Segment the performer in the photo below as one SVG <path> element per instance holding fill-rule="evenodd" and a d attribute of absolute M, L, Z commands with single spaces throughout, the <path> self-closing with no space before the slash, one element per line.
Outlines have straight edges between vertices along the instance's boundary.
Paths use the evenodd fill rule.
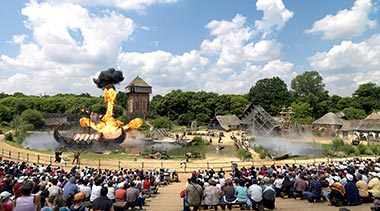
<path fill-rule="evenodd" d="M 62 159 L 61 160 L 62 151 L 60 150 L 58 151 L 56 151 L 55 154 L 55 162 L 56 162 L 60 163 Z"/>
<path fill-rule="evenodd" d="M 80 156 L 81 152 L 79 151 L 74 151 L 74 157 L 72 163 L 73 165 L 76 160 L 76 164 L 79 165 L 80 163 Z"/>

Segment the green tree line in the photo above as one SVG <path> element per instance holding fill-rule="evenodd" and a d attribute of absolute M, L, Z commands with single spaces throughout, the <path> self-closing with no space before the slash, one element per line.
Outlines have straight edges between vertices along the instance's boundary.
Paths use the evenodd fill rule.
<path fill-rule="evenodd" d="M 174 122 L 179 125 L 189 126 L 194 119 L 201 124 L 206 124 L 217 115 L 224 115 L 233 114 L 240 117 L 247 106 L 253 103 L 261 106 L 273 116 L 277 116 L 282 108 L 292 106 L 294 114 L 294 120 L 299 123 L 308 124 L 328 112 L 335 112 L 343 111 L 349 119 L 361 119 L 380 108 L 380 87 L 374 83 L 361 84 L 350 97 L 343 97 L 335 95 L 329 95 L 322 78 L 317 71 L 308 71 L 297 76 L 292 80 L 289 88 L 283 80 L 279 77 L 266 78 L 259 80 L 250 88 L 246 94 L 220 94 L 202 91 L 197 92 L 189 91 L 174 90 L 164 96 L 158 95 L 152 97 L 150 104 L 150 113 L 149 118 L 161 122 L 166 120 Z M 29 116 L 38 115 L 42 113 L 78 113 L 77 108 L 84 108 L 99 113 L 105 113 L 106 107 L 103 101 L 103 96 L 95 97 L 86 93 L 78 95 L 74 94 L 59 94 L 52 96 L 27 96 L 21 93 L 10 94 L 0 93 L 0 124 L 16 125 L 23 121 L 37 128 L 42 125 L 38 117 L 34 119 Z M 127 108 L 128 96 L 123 92 L 118 92 L 114 110 L 116 118 L 125 118 L 123 114 Z"/>

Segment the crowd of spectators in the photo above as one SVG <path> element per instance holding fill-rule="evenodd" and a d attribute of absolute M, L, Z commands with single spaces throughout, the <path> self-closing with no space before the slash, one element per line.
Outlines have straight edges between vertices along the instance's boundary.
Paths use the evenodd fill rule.
<path fill-rule="evenodd" d="M 217 210 L 219 205 L 224 211 L 226 206 L 230 211 L 233 205 L 239 205 L 242 210 L 249 209 L 258 210 L 263 207 L 273 211 L 276 207 L 275 202 L 277 197 L 295 199 L 307 200 L 311 203 L 324 202 L 329 206 L 356 206 L 365 203 L 374 203 L 367 205 L 373 210 L 379 210 L 380 200 L 380 160 L 354 158 L 350 160 L 325 163 L 298 165 L 277 165 L 256 167 L 252 166 L 248 168 L 233 166 L 232 173 L 227 174 L 221 168 L 218 172 L 212 168 L 208 170 L 201 170 L 193 171 L 184 189 L 186 193 L 184 197 L 184 211 L 190 210 L 191 206 L 196 211 L 203 205 L 206 209 L 211 208 Z"/>
<path fill-rule="evenodd" d="M 58 167 L 54 168 L 50 165 L 36 164 L 31 164 L 24 162 L 18 162 L 3 160 L 0 164 L 0 211 L 87 211 L 92 210 L 113 211 L 115 204 L 122 203 L 127 208 L 144 210 L 144 194 L 153 192 L 157 192 L 158 186 L 168 175 L 179 177 L 175 171 L 171 172 L 167 169 L 151 170 L 128 169 L 110 170 L 103 170 L 85 167 L 81 168 L 77 166 L 73 166 L 68 172 Z"/>

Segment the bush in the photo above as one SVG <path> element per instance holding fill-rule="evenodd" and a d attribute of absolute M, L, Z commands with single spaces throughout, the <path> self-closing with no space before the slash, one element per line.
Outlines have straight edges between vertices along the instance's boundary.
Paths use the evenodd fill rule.
<path fill-rule="evenodd" d="M 205 145 L 205 143 L 203 139 L 201 137 L 195 136 L 193 139 L 192 145 L 195 146 L 200 146 Z"/>
<path fill-rule="evenodd" d="M 370 149 L 374 155 L 379 155 L 380 153 L 380 145 L 370 145 Z"/>
<path fill-rule="evenodd" d="M 251 153 L 249 151 L 242 148 L 237 151 L 237 155 L 240 159 L 244 160 L 249 159 L 253 158 L 252 157 Z"/>
<path fill-rule="evenodd" d="M 5 140 L 9 141 L 13 141 L 13 135 L 11 133 L 7 133 L 6 135 L 5 133 Z"/>
<path fill-rule="evenodd" d="M 259 147 L 255 147 L 254 150 L 255 152 L 259 154 L 261 159 L 265 159 L 266 157 L 270 157 L 271 155 L 266 149 L 261 146 L 257 146 Z"/>
<path fill-rule="evenodd" d="M 352 155 L 350 154 L 359 155 L 359 151 L 353 146 L 351 145 L 347 145 L 347 144 L 342 146 L 341 145 L 340 150 L 343 152 L 347 155 Z"/>
<path fill-rule="evenodd" d="M 344 142 L 341 138 L 335 138 L 332 140 L 332 144 L 331 146 L 333 151 L 337 151 L 346 144 Z"/>
<path fill-rule="evenodd" d="M 367 146 L 363 144 L 359 144 L 358 146 L 357 144 L 357 149 L 360 155 L 361 154 L 368 154 L 368 147 Z"/>
<path fill-rule="evenodd" d="M 157 128 L 169 128 L 169 130 L 172 126 L 172 122 L 166 117 L 159 117 L 153 120 L 152 121 L 154 127 Z"/>

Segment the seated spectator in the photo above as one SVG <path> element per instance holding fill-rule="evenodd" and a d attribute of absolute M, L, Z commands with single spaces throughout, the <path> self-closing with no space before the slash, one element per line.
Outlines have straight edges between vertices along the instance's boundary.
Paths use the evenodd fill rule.
<path fill-rule="evenodd" d="M 248 198 L 248 190 L 246 186 L 245 185 L 245 180 L 243 179 L 239 179 L 238 184 L 239 185 L 235 186 L 235 190 L 237 199 L 237 201 L 242 202 L 247 202 Z M 243 208 L 243 205 L 240 205 L 241 208 Z"/>
<path fill-rule="evenodd" d="M 126 190 L 129 188 L 128 183 L 123 183 L 122 185 L 124 186 L 119 187 L 115 192 L 116 203 L 117 202 L 125 202 L 126 200 Z"/>
<path fill-rule="evenodd" d="M 312 178 L 308 187 L 308 191 L 304 191 L 302 194 L 302 196 L 308 200 L 310 201 L 308 202 L 314 202 L 314 199 L 316 199 L 320 198 L 322 190 L 322 188 L 317 176 L 315 174 Z"/>
<path fill-rule="evenodd" d="M 370 180 L 368 184 L 368 190 L 371 196 L 375 197 L 376 198 L 380 198 L 380 181 L 379 179 L 380 173 L 370 172 L 370 175 L 374 178 L 370 179 Z"/>
<path fill-rule="evenodd" d="M 127 203 L 126 208 L 127 210 L 130 206 L 132 210 L 134 210 L 136 205 L 137 205 L 138 201 L 137 202 L 139 195 L 139 191 L 134 187 L 135 185 L 132 181 L 130 185 L 130 186 L 126 191 L 126 201 Z"/>
<path fill-rule="evenodd" d="M 346 196 L 346 201 L 348 205 L 352 206 L 359 205 L 361 204 L 361 200 L 360 198 L 358 189 L 354 181 L 354 179 L 353 175 L 350 174 L 346 174 L 347 182 L 344 187 L 345 188 Z"/>
<path fill-rule="evenodd" d="M 373 198 L 369 197 L 368 187 L 367 183 L 363 180 L 362 175 L 359 173 L 357 173 L 356 178 L 357 180 L 356 185 L 358 189 L 360 198 L 361 198 L 362 203 L 369 202 L 371 202 Z"/>
<path fill-rule="evenodd" d="M 296 198 L 296 195 L 302 195 L 303 192 L 307 190 L 308 184 L 304 175 L 302 174 L 301 174 L 298 179 L 296 179 L 293 186 L 290 191 L 291 197 Z"/>
<path fill-rule="evenodd" d="M 107 196 L 109 189 L 106 187 L 102 187 L 100 192 L 100 196 L 93 201 L 93 203 L 92 207 L 93 211 L 114 211 L 113 203 L 114 202 L 107 197 Z"/>
<path fill-rule="evenodd" d="M 217 205 L 219 204 L 219 200 L 221 196 L 221 191 L 216 185 L 215 181 L 211 179 L 209 179 L 208 182 L 209 186 L 204 189 L 203 195 L 205 204 L 208 208 L 208 206 L 213 206 L 215 211 L 216 209 L 217 211 Z"/>
<path fill-rule="evenodd" d="M 269 208 L 267 209 L 274 210 L 275 208 L 275 195 L 276 193 L 275 188 L 271 183 L 271 181 L 269 177 L 264 177 L 263 194 L 263 204 L 264 208 Z"/>
<path fill-rule="evenodd" d="M 75 194 L 73 199 L 74 203 L 74 204 L 71 205 L 70 210 L 71 211 L 89 211 L 89 210 L 84 203 L 83 204 L 85 198 L 85 194 L 81 192 L 80 192 L 76 194 Z"/>
<path fill-rule="evenodd" d="M 190 181 L 189 185 L 186 186 L 186 195 L 189 206 L 192 206 L 194 211 L 198 210 L 200 205 L 201 205 L 203 194 L 203 190 L 202 186 L 198 184 L 195 177 L 192 177 Z"/>
<path fill-rule="evenodd" d="M 13 201 L 13 211 L 35 210 L 39 211 L 41 208 L 40 200 L 40 196 L 38 195 L 32 195 L 32 192 L 34 188 L 34 182 L 29 180 L 25 180 L 22 184 L 20 188 L 21 196 L 17 198 L 17 199 Z"/>
<path fill-rule="evenodd" d="M 262 187 L 258 185 L 258 182 L 255 178 L 252 182 L 252 184 L 249 188 L 248 190 L 249 190 L 250 199 L 252 206 L 253 210 L 257 210 L 256 204 L 258 204 L 262 202 Z"/>
<path fill-rule="evenodd" d="M 340 177 L 338 176 L 334 176 L 333 178 L 334 182 L 330 187 L 331 191 L 330 192 L 326 192 L 325 195 L 326 200 L 329 202 L 329 205 L 335 205 L 337 201 L 341 201 L 345 199 L 345 189 L 342 183 L 340 183 Z"/>
<path fill-rule="evenodd" d="M 107 197 L 109 199 L 113 202 L 116 202 L 115 193 L 115 189 L 113 185 L 113 181 L 111 180 L 110 180 L 107 185 L 108 190 Z"/>
<path fill-rule="evenodd" d="M 290 199 L 290 191 L 291 187 L 295 184 L 289 179 L 291 178 L 287 175 L 285 175 L 285 176 L 282 183 L 281 187 L 281 191 L 280 196 L 283 197 L 283 195 L 287 195 Z"/>
<path fill-rule="evenodd" d="M 3 210 L 6 211 L 12 211 L 12 200 L 11 202 L 10 197 L 13 195 L 7 191 L 3 191 L 2 193 L 1 191 L 0 197 L 0 201 L 3 207 Z"/>

